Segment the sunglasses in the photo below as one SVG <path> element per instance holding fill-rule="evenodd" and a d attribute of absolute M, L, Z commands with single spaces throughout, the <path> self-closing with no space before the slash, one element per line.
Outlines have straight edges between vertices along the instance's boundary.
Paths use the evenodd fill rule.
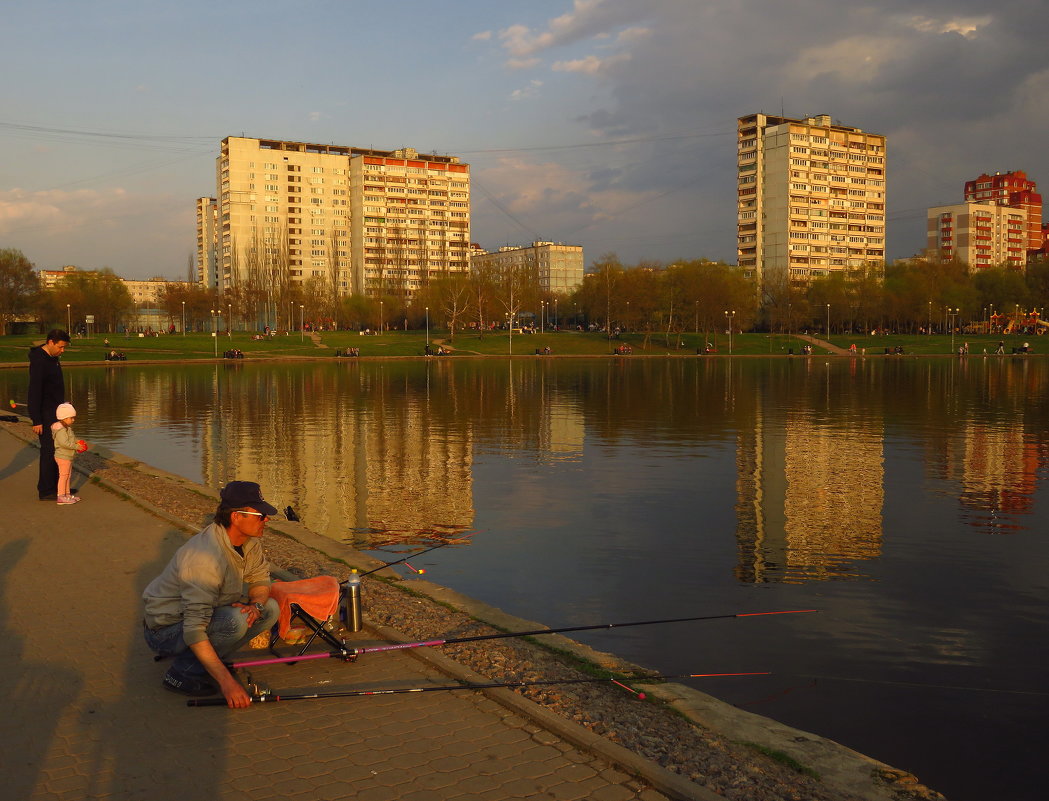
<path fill-rule="evenodd" d="M 259 512 L 253 511 L 238 511 L 237 514 L 245 515 L 256 516 L 264 520 L 268 520 L 269 516 L 265 514 Z"/>

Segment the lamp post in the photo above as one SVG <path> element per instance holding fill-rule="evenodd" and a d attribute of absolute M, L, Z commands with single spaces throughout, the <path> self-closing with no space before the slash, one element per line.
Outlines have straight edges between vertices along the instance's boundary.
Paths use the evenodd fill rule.
<path fill-rule="evenodd" d="M 553 324 L 556 331 L 558 324 L 558 301 L 556 297 L 554 300 L 554 317 Z"/>
<path fill-rule="evenodd" d="M 67 303 L 66 305 L 67 309 L 67 332 L 72 336 L 71 327 L 71 305 Z"/>
<path fill-rule="evenodd" d="M 182 333 L 184 337 L 186 333 L 185 303 L 185 300 L 181 302 L 182 308 Z"/>
<path fill-rule="evenodd" d="M 304 341 L 304 304 L 299 304 L 300 312 L 300 342 Z"/>
<path fill-rule="evenodd" d="M 732 356 L 732 337 L 733 319 L 736 312 L 733 310 L 724 312 L 728 324 L 729 346 L 729 355 Z"/>
<path fill-rule="evenodd" d="M 698 316 L 698 298 L 695 302 L 695 331 L 697 338 L 699 333 Z"/>
<path fill-rule="evenodd" d="M 828 302 L 826 305 L 826 332 L 828 343 L 830 340 L 830 305 Z"/>
<path fill-rule="evenodd" d="M 960 309 L 958 308 L 948 308 L 948 315 L 950 319 L 951 335 L 951 353 L 955 353 L 955 325 Z"/>
<path fill-rule="evenodd" d="M 217 319 L 218 313 L 216 309 L 211 309 L 213 328 L 212 334 L 214 342 L 214 355 L 217 359 Z"/>
<path fill-rule="evenodd" d="M 429 332 L 428 311 L 428 307 L 429 306 L 425 307 L 426 331 L 426 340 L 425 342 L 427 355 L 429 352 L 429 347 L 430 343 L 429 338 Z"/>
<path fill-rule="evenodd" d="M 379 302 L 379 334 L 381 334 L 383 330 L 383 302 L 381 299 Z"/>
<path fill-rule="evenodd" d="M 228 335 L 231 340 L 232 338 L 232 304 L 230 303 L 228 304 L 227 328 Z"/>
<path fill-rule="evenodd" d="M 928 324 L 927 335 L 931 335 L 932 331 L 931 330 L 931 299 L 928 302 Z"/>
<path fill-rule="evenodd" d="M 541 301 L 540 318 L 540 322 L 541 334 L 545 333 L 545 301 Z"/>

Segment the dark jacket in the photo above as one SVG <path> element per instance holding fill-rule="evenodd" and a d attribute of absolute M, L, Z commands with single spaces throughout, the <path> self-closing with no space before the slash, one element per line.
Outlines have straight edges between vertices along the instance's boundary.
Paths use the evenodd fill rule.
<path fill-rule="evenodd" d="M 56 409 L 65 399 L 64 380 L 59 358 L 48 354 L 41 345 L 30 349 L 29 356 L 28 412 L 33 425 L 44 425 L 45 433 L 49 433 L 50 425 L 56 421 Z"/>

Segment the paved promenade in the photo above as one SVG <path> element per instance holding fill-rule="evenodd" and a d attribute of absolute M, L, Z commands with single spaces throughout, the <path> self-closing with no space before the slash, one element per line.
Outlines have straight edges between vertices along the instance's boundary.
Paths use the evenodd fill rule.
<path fill-rule="evenodd" d="M 183 697 L 162 690 L 160 680 L 166 666 L 154 662 L 141 637 L 141 591 L 186 537 L 179 530 L 93 483 L 81 486 L 82 502 L 68 507 L 36 500 L 37 449 L 0 430 L 0 496 L 5 514 L 0 529 L 0 726 L 0 795 L 5 801 L 97 799 L 175 801 L 188 799 L 431 800 L 579 799 L 659 801 L 667 796 L 479 693 L 449 692 L 259 704 L 245 710 L 187 707 Z M 330 660 L 258 669 L 254 677 L 284 692 L 454 683 L 405 651 L 350 665 Z M 711 798 L 699 787 L 693 798 Z M 74 487 L 84 482 L 74 473 Z"/>

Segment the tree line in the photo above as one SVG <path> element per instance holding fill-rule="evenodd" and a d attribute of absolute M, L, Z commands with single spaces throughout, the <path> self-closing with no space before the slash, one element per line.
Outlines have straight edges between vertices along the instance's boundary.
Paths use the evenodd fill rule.
<path fill-rule="evenodd" d="M 645 261 L 629 265 L 610 252 L 594 260 L 576 291 L 562 295 L 544 291 L 537 262 L 531 261 L 503 270 L 488 268 L 430 278 L 410 299 L 403 290 L 378 288 L 376 296 L 340 293 L 339 270 L 301 282 L 279 278 L 283 270 L 268 276 L 263 262 L 222 294 L 195 284 L 170 282 L 158 300 L 168 325 L 202 332 L 217 328 L 293 330 L 305 323 L 312 327 L 377 330 L 439 328 L 454 336 L 466 328 L 480 332 L 507 327 L 577 327 L 611 333 L 618 329 L 662 338 L 668 347 L 680 343 L 680 334 L 690 331 L 710 337 L 723 330 L 789 333 L 807 330 L 841 332 L 884 330 L 911 333 L 981 323 L 996 313 L 1010 318 L 1037 310 L 1044 318 L 1049 299 L 1049 261 L 1034 261 L 1024 272 L 1003 267 L 972 272 L 963 262 L 916 259 L 901 260 L 887 266 L 858 268 L 799 285 L 768 280 L 760 287 L 732 265 L 701 259 L 663 264 Z M 81 322 L 86 314 L 94 315 L 93 331 L 118 332 L 136 310 L 124 283 L 108 269 L 70 272 L 50 290 L 43 290 L 32 263 L 17 249 L 0 250 L 0 330 L 7 332 L 12 321 L 32 317 L 43 327 Z"/>

